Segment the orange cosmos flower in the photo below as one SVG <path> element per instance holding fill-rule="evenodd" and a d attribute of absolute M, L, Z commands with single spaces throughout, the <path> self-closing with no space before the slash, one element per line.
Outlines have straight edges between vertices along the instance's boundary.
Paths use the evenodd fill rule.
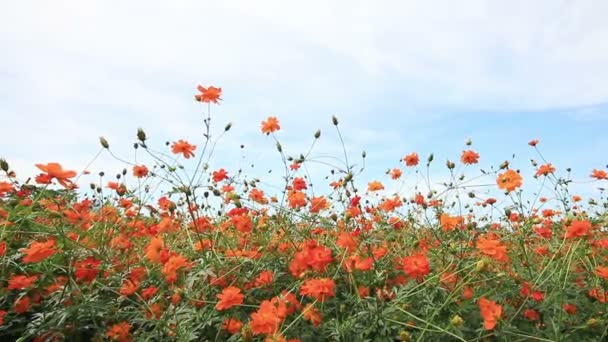
<path fill-rule="evenodd" d="M 300 208 L 306 206 L 307 202 L 306 201 L 306 194 L 300 191 L 290 191 L 288 195 L 288 197 L 289 207 L 293 209 Z"/>
<path fill-rule="evenodd" d="M 335 296 L 335 284 L 333 280 L 328 278 L 320 278 L 318 279 L 311 279 L 307 280 L 303 283 L 301 287 L 300 294 L 309 296 L 323 303 L 327 298 Z"/>
<path fill-rule="evenodd" d="M 574 220 L 567 227 L 566 226 L 567 230 L 565 234 L 565 238 L 571 239 L 569 238 L 584 237 L 590 235 L 592 227 L 591 223 L 587 220 Z"/>
<path fill-rule="evenodd" d="M 418 165 L 419 161 L 419 157 L 417 153 L 415 152 L 405 156 L 403 159 L 407 166 L 409 167 Z"/>
<path fill-rule="evenodd" d="M 594 169 L 591 174 L 590 177 L 594 178 L 598 180 L 608 180 L 608 173 L 605 171 L 604 170 Z"/>
<path fill-rule="evenodd" d="M 25 289 L 29 288 L 37 281 L 38 277 L 36 275 L 29 277 L 22 275 L 13 275 L 9 280 L 7 289 L 10 290 Z"/>
<path fill-rule="evenodd" d="M 479 154 L 471 150 L 467 150 L 463 152 L 461 156 L 461 162 L 464 164 L 474 164 L 478 163 L 479 158 Z"/>
<path fill-rule="evenodd" d="M 146 177 L 148 174 L 148 168 L 144 165 L 137 165 L 133 167 L 133 175 L 138 178 Z"/>
<path fill-rule="evenodd" d="M 229 318 L 225 320 L 224 320 L 222 324 L 222 329 L 227 331 L 227 332 L 231 334 L 235 334 L 239 332 L 244 324 L 239 320 L 234 318 Z"/>
<path fill-rule="evenodd" d="M 196 146 L 191 144 L 184 140 L 177 140 L 179 141 L 173 143 L 171 147 L 172 149 L 172 153 L 177 154 L 182 153 L 184 157 L 184 158 L 188 159 L 195 156 L 193 152 L 196 148 Z"/>
<path fill-rule="evenodd" d="M 403 266 L 404 273 L 408 276 L 412 278 L 420 278 L 430 273 L 430 263 L 428 258 L 423 254 L 418 254 L 410 256 L 404 257 L 402 262 Z"/>
<path fill-rule="evenodd" d="M 494 259 L 498 261 L 504 262 L 508 262 L 509 258 L 507 254 L 507 247 L 503 245 L 499 239 L 493 236 L 489 235 L 485 236 L 482 235 L 477 238 L 476 247 L 481 253 Z"/>
<path fill-rule="evenodd" d="M 22 314 L 28 312 L 30 308 L 31 302 L 30 298 L 28 296 L 24 296 L 15 300 L 13 307 L 14 311 L 19 314 Z"/>
<path fill-rule="evenodd" d="M 443 231 L 451 231 L 455 229 L 463 226 L 464 222 L 464 218 L 461 216 L 451 216 L 445 213 L 440 215 L 440 224 L 442 228 Z"/>
<path fill-rule="evenodd" d="M 604 278 L 604 279 L 608 280 L 608 267 L 606 266 L 597 266 L 594 273 L 600 277 Z"/>
<path fill-rule="evenodd" d="M 131 328 L 130 324 L 126 322 L 122 322 L 111 326 L 106 333 L 106 336 L 110 338 L 112 341 L 123 342 L 131 342 L 130 333 L 130 328 Z"/>
<path fill-rule="evenodd" d="M 553 167 L 551 163 L 546 164 L 542 165 L 537 169 L 536 175 L 538 176 L 542 176 L 540 175 L 546 176 L 555 172 L 555 167 Z"/>
<path fill-rule="evenodd" d="M 320 197 L 312 197 L 310 203 L 311 203 L 310 210 L 308 210 L 312 213 L 318 213 L 326 209 L 330 206 L 330 204 L 326 198 L 322 196 L 318 196 Z"/>
<path fill-rule="evenodd" d="M 502 306 L 493 301 L 486 299 L 485 297 L 481 297 L 478 301 L 479 306 L 481 315 L 484 321 L 484 327 L 486 330 L 490 330 L 494 329 L 497 323 L 497 320 L 501 317 L 502 313 Z"/>
<path fill-rule="evenodd" d="M 280 130 L 280 127 L 279 122 L 277 118 L 273 116 L 269 116 L 265 121 L 262 121 L 261 125 L 261 129 L 262 133 L 269 134 L 274 132 Z"/>
<path fill-rule="evenodd" d="M 123 285 L 119 291 L 119 293 L 123 296 L 129 296 L 133 294 L 138 290 L 139 286 L 139 282 L 130 279 L 126 279 L 123 283 Z"/>
<path fill-rule="evenodd" d="M 391 179 L 395 180 L 400 178 L 402 176 L 402 172 L 401 169 L 397 168 L 394 168 L 390 171 Z"/>
<path fill-rule="evenodd" d="M 320 311 L 316 308 L 315 308 L 313 304 L 308 304 L 303 310 L 303 318 L 306 320 L 310 321 L 315 327 L 321 324 L 322 320 L 322 316 Z"/>
<path fill-rule="evenodd" d="M 165 275 L 166 281 L 170 283 L 173 283 L 177 281 L 177 270 L 184 268 L 188 268 L 190 265 L 185 257 L 179 255 L 175 255 L 170 257 L 163 267 L 161 272 Z"/>
<path fill-rule="evenodd" d="M 96 260 L 94 257 L 90 256 L 85 259 L 86 260 L 80 261 L 75 263 L 74 268 L 75 268 L 74 275 L 77 281 L 81 281 L 87 283 L 92 282 L 97 276 L 99 272 L 99 268 L 101 264 L 101 260 Z"/>
<path fill-rule="evenodd" d="M 55 178 L 60 184 L 66 188 L 70 188 L 73 186 L 73 182 L 68 179 L 76 176 L 78 172 L 74 171 L 63 170 L 61 164 L 54 162 L 44 164 L 35 164 L 39 169 L 46 173 L 46 178 L 50 182 L 51 179 Z"/>
<path fill-rule="evenodd" d="M 268 270 L 263 270 L 254 281 L 254 286 L 259 287 L 263 287 L 268 286 L 272 284 L 274 279 L 274 274 L 273 272 Z"/>
<path fill-rule="evenodd" d="M 259 309 L 255 312 L 251 314 L 250 326 L 254 334 L 272 334 L 277 332 L 282 320 L 279 316 L 278 309 L 270 300 L 264 300 L 261 304 Z"/>
<path fill-rule="evenodd" d="M 529 140 L 528 145 L 535 147 L 539 142 L 539 140 L 535 139 L 530 141 Z"/>
<path fill-rule="evenodd" d="M 222 168 L 212 173 L 212 178 L 215 183 L 219 182 L 228 178 L 228 172 L 224 169 Z"/>
<path fill-rule="evenodd" d="M 220 301 L 216 304 L 215 309 L 219 311 L 228 309 L 234 306 L 239 305 L 243 303 L 244 296 L 239 288 L 233 286 L 229 286 L 224 289 L 221 293 L 216 296 Z"/>
<path fill-rule="evenodd" d="M 369 183 L 368 184 L 368 191 L 371 192 L 382 190 L 384 190 L 384 188 L 383 184 L 379 181 L 373 181 Z"/>
<path fill-rule="evenodd" d="M 31 242 L 28 248 L 24 248 L 19 251 L 24 254 L 23 261 L 25 263 L 33 263 L 41 261 L 55 254 L 58 251 L 54 248 L 56 243 L 54 239 L 50 239 L 42 242 Z"/>
<path fill-rule="evenodd" d="M 211 86 L 206 88 L 198 84 L 197 89 L 200 93 L 195 95 L 196 101 L 206 103 L 211 103 L 218 104 L 218 101 L 221 101 L 222 89 L 221 87 L 217 87 Z"/>
<path fill-rule="evenodd" d="M 4 194 L 13 190 L 13 186 L 11 183 L 7 182 L 0 182 L 0 196 L 3 196 Z"/>
<path fill-rule="evenodd" d="M 517 188 L 522 186 L 522 177 L 515 171 L 510 169 L 505 172 L 498 175 L 497 180 L 497 184 L 499 188 L 508 191 L 506 192 L 511 192 Z"/>

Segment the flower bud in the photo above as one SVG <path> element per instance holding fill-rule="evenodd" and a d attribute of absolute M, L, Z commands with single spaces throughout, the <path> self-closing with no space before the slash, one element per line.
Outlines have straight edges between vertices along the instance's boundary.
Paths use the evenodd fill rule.
<path fill-rule="evenodd" d="M 450 319 L 450 323 L 454 326 L 456 327 L 460 327 L 464 324 L 464 320 L 459 315 L 455 315 Z"/>
<path fill-rule="evenodd" d="M 137 137 L 141 142 L 145 142 L 146 138 L 147 140 L 146 134 L 143 130 L 142 128 L 138 128 L 137 133 Z"/>
<path fill-rule="evenodd" d="M 276 144 L 276 149 L 277 147 L 278 152 L 282 152 L 282 147 L 280 143 L 278 141 Z"/>
<path fill-rule="evenodd" d="M 451 170 L 453 170 L 455 167 L 455 163 L 448 160 L 446 163 L 447 168 Z"/>
<path fill-rule="evenodd" d="M 0 169 L 3 171 L 8 172 L 9 170 L 9 166 L 8 162 L 4 159 L 2 159 L 4 158 L 0 159 Z"/>
<path fill-rule="evenodd" d="M 103 148 L 108 149 L 109 149 L 109 144 L 107 140 L 102 136 L 100 136 L 99 139 L 99 141 Z"/>
<path fill-rule="evenodd" d="M 337 126 L 339 122 L 338 121 L 337 117 L 336 116 L 332 116 L 332 121 L 333 125 Z"/>
<path fill-rule="evenodd" d="M 232 123 L 228 123 L 225 127 L 225 131 L 229 131 L 231 129 L 232 125 Z"/>
<path fill-rule="evenodd" d="M 314 135 L 314 138 L 317 139 L 321 136 L 321 131 L 319 130 L 317 130 Z"/>
<path fill-rule="evenodd" d="M 476 267 L 475 268 L 476 272 L 481 272 L 485 270 L 488 267 L 489 263 L 486 259 L 481 259 L 476 263 Z"/>

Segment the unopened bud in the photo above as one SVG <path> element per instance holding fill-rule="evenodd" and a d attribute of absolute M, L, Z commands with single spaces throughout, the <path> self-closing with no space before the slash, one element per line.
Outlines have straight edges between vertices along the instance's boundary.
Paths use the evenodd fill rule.
<path fill-rule="evenodd" d="M 102 136 L 100 138 L 99 136 L 99 141 L 103 148 L 108 149 L 109 149 L 109 144 L 107 140 Z"/>
<path fill-rule="evenodd" d="M 277 147 L 278 152 L 282 152 L 282 147 L 280 143 L 278 141 L 276 144 L 276 149 Z"/>
<path fill-rule="evenodd" d="M 458 315 L 455 315 L 450 319 L 450 323 L 454 326 L 456 327 L 460 327 L 462 326 L 464 322 L 463 318 Z"/>
<path fill-rule="evenodd" d="M 509 163 L 508 161 L 505 161 L 501 164 L 500 164 L 499 168 L 501 169 L 505 169 L 509 167 Z"/>
<path fill-rule="evenodd" d="M 485 270 L 488 267 L 489 263 L 486 259 L 481 259 L 476 263 L 476 267 L 475 268 L 476 272 L 481 272 Z"/>
<path fill-rule="evenodd" d="M 362 158 L 366 158 L 366 153 L 364 150 L 362 153 Z"/>
<path fill-rule="evenodd" d="M 232 125 L 232 123 L 228 123 L 225 127 L 225 131 L 229 131 L 231 129 Z"/>
<path fill-rule="evenodd" d="M 138 128 L 137 133 L 137 137 L 141 142 L 145 142 L 147 138 L 145 133 L 142 128 Z"/>
<path fill-rule="evenodd" d="M 321 136 L 321 131 L 319 130 L 317 130 L 314 135 L 314 138 L 317 139 Z"/>
<path fill-rule="evenodd" d="M 448 160 L 446 163 L 447 168 L 451 170 L 453 170 L 455 167 L 455 163 Z"/>
<path fill-rule="evenodd" d="M 333 125 L 337 126 L 339 122 L 338 121 L 337 117 L 336 116 L 332 116 L 332 121 Z"/>
<path fill-rule="evenodd" d="M 432 152 L 428 158 L 428 163 L 431 163 L 432 162 L 434 158 L 434 154 Z"/>
<path fill-rule="evenodd" d="M 0 159 L 0 169 L 6 172 L 10 171 L 9 170 L 9 166 L 8 162 L 4 159 Z"/>

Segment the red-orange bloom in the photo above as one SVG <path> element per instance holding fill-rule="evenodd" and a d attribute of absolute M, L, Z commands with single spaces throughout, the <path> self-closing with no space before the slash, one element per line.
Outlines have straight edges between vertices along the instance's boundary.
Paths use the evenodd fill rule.
<path fill-rule="evenodd" d="M 67 188 L 71 188 L 73 186 L 73 182 L 68 179 L 76 176 L 78 172 L 74 171 L 63 170 L 61 164 L 54 162 L 45 164 L 35 164 L 39 169 L 46 173 L 47 178 L 49 181 L 54 178 L 63 186 Z"/>
<path fill-rule="evenodd" d="M 77 281 L 81 281 L 87 283 L 93 281 L 97 276 L 99 272 L 99 268 L 101 264 L 101 260 L 96 260 L 94 257 L 90 256 L 85 259 L 86 260 L 80 261 L 75 263 L 74 268 L 75 268 L 74 275 Z"/>
<path fill-rule="evenodd" d="M 505 172 L 498 175 L 497 180 L 497 184 L 499 188 L 510 192 L 514 190 L 522 185 L 522 177 L 515 171 L 510 169 Z"/>
<path fill-rule="evenodd" d="M 300 294 L 309 296 L 319 301 L 319 302 L 323 302 L 328 298 L 335 296 L 335 283 L 332 279 L 326 278 L 319 278 L 317 279 L 310 279 L 305 281 L 302 285 L 300 290 Z"/>
<path fill-rule="evenodd" d="M 402 262 L 403 264 L 403 269 L 405 274 L 412 278 L 420 278 L 430 273 L 430 262 L 428 258 L 423 254 L 415 254 L 415 255 L 404 257 Z"/>
<path fill-rule="evenodd" d="M 486 237 L 482 235 L 478 237 L 476 244 L 477 249 L 483 254 L 492 258 L 498 261 L 504 262 L 508 262 L 509 258 L 507 254 L 507 247 L 503 245 L 499 239 L 494 237 L 490 235 Z"/>
<path fill-rule="evenodd" d="M 192 157 L 194 157 L 194 155 L 193 151 L 196 150 L 196 146 L 191 144 L 184 140 L 177 140 L 179 141 L 173 143 L 171 147 L 172 149 L 172 153 L 177 154 L 181 153 L 182 155 L 183 153 L 184 158 L 188 159 Z"/>
<path fill-rule="evenodd" d="M 608 280 L 608 266 L 597 266 L 594 273 L 600 277 L 605 279 Z"/>
<path fill-rule="evenodd" d="M 234 318 L 228 318 L 222 322 L 222 329 L 227 331 L 227 332 L 231 334 L 235 334 L 239 332 L 244 324 L 239 320 Z"/>
<path fill-rule="evenodd" d="M 383 184 L 379 181 L 373 181 L 368 183 L 368 191 L 371 192 L 382 190 L 384 190 L 384 188 Z"/>
<path fill-rule="evenodd" d="M 320 311 L 316 308 L 315 308 L 313 304 L 308 304 L 303 310 L 303 318 L 306 320 L 310 321 L 315 327 L 321 324 L 322 320 L 322 316 Z"/>
<path fill-rule="evenodd" d="M 464 164 L 474 164 L 478 163 L 479 159 L 479 154 L 471 150 L 467 150 L 463 152 L 461 156 L 461 162 Z"/>
<path fill-rule="evenodd" d="M 591 232 L 592 227 L 591 223 L 587 220 L 574 220 L 567 226 L 567 230 L 565 234 L 565 238 L 570 238 L 583 237 L 588 236 Z"/>
<path fill-rule="evenodd" d="M 393 168 L 390 172 L 391 179 L 395 180 L 400 178 L 402 176 L 402 172 L 401 169 L 397 168 Z"/>
<path fill-rule="evenodd" d="M 37 281 L 38 277 L 36 275 L 29 277 L 22 275 L 13 275 L 9 280 L 7 289 L 10 290 L 26 289 L 29 288 Z"/>
<path fill-rule="evenodd" d="M 161 252 L 164 248 L 164 243 L 161 237 L 154 237 L 145 248 L 145 254 L 146 258 L 152 262 L 157 263 L 161 262 L 160 254 Z"/>
<path fill-rule="evenodd" d="M 451 216 L 445 213 L 440 215 L 440 223 L 442 230 L 447 231 L 451 231 L 458 228 L 462 227 L 464 223 L 464 218 L 461 216 Z"/>
<path fill-rule="evenodd" d="M 165 276 L 167 282 L 172 283 L 177 282 L 177 271 L 183 268 L 188 268 L 190 265 L 185 257 L 178 255 L 174 255 L 169 258 L 162 268 L 162 272 Z"/>
<path fill-rule="evenodd" d="M 555 172 L 555 167 L 553 167 L 551 163 L 546 164 L 542 165 L 537 169 L 536 175 L 539 176 L 546 176 Z"/>
<path fill-rule="evenodd" d="M 489 300 L 484 297 L 482 297 L 477 301 L 480 309 L 480 313 L 484 321 L 484 327 L 486 330 L 490 330 L 494 329 L 497 323 L 497 320 L 501 317 L 502 313 L 502 306 L 493 301 Z"/>
<path fill-rule="evenodd" d="M 417 153 L 415 152 L 412 153 L 407 155 L 403 158 L 403 160 L 406 164 L 406 166 L 414 166 L 418 165 L 419 161 L 419 157 Z"/>
<path fill-rule="evenodd" d="M 605 170 L 594 169 L 591 174 L 590 177 L 594 178 L 598 180 L 608 180 L 608 172 L 604 171 Z"/>
<path fill-rule="evenodd" d="M 138 178 L 146 177 L 148 174 L 148 168 L 144 165 L 137 165 L 133 167 L 133 175 Z"/>
<path fill-rule="evenodd" d="M 212 178 L 215 183 L 219 182 L 228 178 L 228 172 L 224 169 L 222 168 L 212 173 Z"/>
<path fill-rule="evenodd" d="M 261 125 L 261 129 L 262 133 L 269 134 L 274 132 L 280 130 L 281 126 L 280 128 L 279 122 L 277 118 L 273 116 L 269 116 L 265 121 L 262 121 Z"/>
<path fill-rule="evenodd" d="M 244 296 L 239 288 L 232 286 L 230 286 L 222 290 L 222 292 L 216 296 L 219 300 L 215 307 L 215 309 L 220 311 L 228 309 L 234 306 L 239 305 L 243 303 Z"/>
<path fill-rule="evenodd" d="M 28 248 L 24 248 L 19 251 L 24 254 L 23 261 L 25 263 L 32 263 L 39 262 L 53 255 L 57 252 L 55 245 L 56 243 L 54 239 L 50 239 L 42 242 L 31 242 Z"/>
<path fill-rule="evenodd" d="M 222 89 L 221 87 L 217 87 L 211 86 L 206 88 L 198 84 L 197 89 L 200 93 L 195 95 L 196 101 L 206 103 L 211 103 L 218 104 L 218 101 L 221 101 Z"/>
<path fill-rule="evenodd" d="M 310 203 L 311 203 L 310 210 L 308 210 L 312 213 L 318 213 L 328 208 L 330 205 L 329 201 L 324 197 L 322 196 L 318 196 L 320 197 L 312 197 Z"/>
<path fill-rule="evenodd" d="M 127 342 L 131 341 L 130 334 L 130 327 L 131 329 L 130 323 L 124 322 L 112 325 L 107 331 L 105 335 L 113 341 L 123 342 Z"/>
<path fill-rule="evenodd" d="M 255 312 L 251 314 L 250 326 L 254 334 L 272 334 L 278 331 L 278 329 L 282 321 L 282 317 L 279 317 L 278 308 L 269 300 L 264 300 L 261 304 L 259 309 Z"/>
<path fill-rule="evenodd" d="M 290 208 L 295 209 L 300 208 L 306 206 L 307 202 L 306 201 L 306 194 L 300 191 L 290 191 L 288 195 L 288 199 L 289 205 Z"/>

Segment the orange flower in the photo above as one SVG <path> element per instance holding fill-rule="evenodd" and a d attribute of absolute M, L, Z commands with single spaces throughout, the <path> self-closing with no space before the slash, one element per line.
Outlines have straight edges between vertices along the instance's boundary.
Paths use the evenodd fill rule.
<path fill-rule="evenodd" d="M 184 157 L 184 158 L 188 159 L 195 156 L 193 152 L 196 148 L 196 146 L 191 144 L 184 140 L 177 140 L 179 141 L 173 143 L 171 147 L 172 149 L 172 153 L 177 154 L 182 153 Z"/>
<path fill-rule="evenodd" d="M 301 295 L 307 295 L 323 303 L 327 298 L 335 296 L 335 284 L 333 280 L 328 278 L 320 278 L 318 279 L 311 279 L 307 280 L 302 284 L 300 292 Z"/>
<path fill-rule="evenodd" d="M 138 290 L 139 286 L 139 282 L 130 279 L 126 279 L 123 283 L 123 285 L 120 290 L 119 293 L 123 296 L 129 296 L 133 294 Z"/>
<path fill-rule="evenodd" d="M 395 180 L 400 178 L 402 176 L 402 172 L 401 169 L 397 168 L 393 168 L 390 172 L 391 179 Z"/>
<path fill-rule="evenodd" d="M 306 206 L 306 194 L 300 191 L 290 191 L 288 195 L 288 199 L 289 205 L 290 208 L 295 209 L 300 208 Z"/>
<path fill-rule="evenodd" d="M 530 141 L 529 140 L 528 145 L 535 147 L 539 142 L 539 140 L 535 139 Z"/>
<path fill-rule="evenodd" d="M 303 310 L 303 318 L 306 320 L 310 321 L 313 326 L 318 326 L 322 322 L 322 318 L 321 314 L 319 310 L 315 308 L 313 304 L 308 304 Z"/>
<path fill-rule="evenodd" d="M 369 183 L 368 184 L 368 191 L 371 192 L 382 190 L 384 190 L 384 188 L 383 184 L 379 181 L 373 181 Z"/>
<path fill-rule="evenodd" d="M 231 334 L 235 334 L 239 332 L 244 324 L 239 320 L 234 318 L 229 318 L 225 320 L 224 320 L 222 324 L 222 329 L 227 331 L 227 332 Z"/>
<path fill-rule="evenodd" d="M 605 171 L 604 170 L 594 169 L 591 174 L 590 177 L 594 178 L 598 180 L 608 180 L 608 173 Z"/>
<path fill-rule="evenodd" d="M 515 171 L 510 169 L 505 172 L 498 175 L 497 179 L 497 183 L 499 188 L 510 192 L 514 190 L 522 185 L 522 177 Z"/>
<path fill-rule="evenodd" d="M 587 220 L 574 220 L 567 226 L 567 230 L 565 234 L 565 238 L 569 238 L 584 237 L 590 234 L 592 227 L 591 223 Z"/>
<path fill-rule="evenodd" d="M 403 160 L 406 164 L 406 166 L 410 166 L 409 167 L 418 165 L 419 161 L 419 157 L 417 153 L 415 151 L 414 153 L 404 156 Z"/>
<path fill-rule="evenodd" d="M 133 175 L 138 178 L 146 177 L 148 174 L 148 168 L 144 165 L 137 165 L 133 167 Z"/>
<path fill-rule="evenodd" d="M 604 278 L 604 279 L 608 280 L 608 267 L 606 266 L 597 266 L 594 273 L 600 277 Z"/>
<path fill-rule="evenodd" d="M 160 253 L 164 248 L 164 243 L 161 237 L 154 237 L 154 238 L 150 240 L 150 242 L 145 248 L 145 255 L 147 259 L 154 263 L 159 263 L 160 261 Z"/>
<path fill-rule="evenodd" d="M 482 235 L 477 238 L 476 247 L 481 253 L 494 259 L 498 261 L 504 262 L 508 262 L 509 258 L 507 254 L 507 247 L 503 245 L 499 239 L 491 235 L 484 236 Z"/>
<path fill-rule="evenodd" d="M 31 242 L 28 248 L 24 248 L 19 251 L 24 254 L 23 261 L 25 263 L 32 263 L 39 262 L 55 254 L 58 251 L 54 248 L 56 243 L 54 239 L 50 239 L 42 242 Z"/>
<path fill-rule="evenodd" d="M 464 218 L 461 216 L 451 216 L 445 213 L 440 215 L 440 224 L 442 228 L 443 231 L 451 231 L 455 229 L 463 226 L 464 222 Z"/>
<path fill-rule="evenodd" d="M 277 332 L 282 320 L 282 319 L 278 314 L 278 308 L 269 300 L 264 300 L 261 304 L 259 309 L 255 312 L 251 314 L 250 326 L 254 334 L 272 334 Z"/>
<path fill-rule="evenodd" d="M 106 336 L 110 338 L 113 341 L 123 342 L 127 342 L 131 341 L 130 334 L 130 328 L 131 328 L 130 324 L 126 322 L 122 322 L 111 326 L 106 333 Z"/>
<path fill-rule="evenodd" d="M 272 284 L 274 279 L 274 274 L 273 272 L 268 270 L 263 270 L 254 281 L 254 286 L 259 287 L 263 287 L 268 286 Z"/>
<path fill-rule="evenodd" d="M 212 175 L 213 181 L 217 183 L 228 178 L 228 174 L 226 170 L 223 168 L 213 172 Z"/>
<path fill-rule="evenodd" d="M 96 260 L 94 257 L 90 256 L 85 259 L 86 260 L 80 261 L 75 263 L 74 268 L 75 268 L 74 275 L 77 281 L 81 281 L 87 283 L 93 281 L 97 276 L 99 272 L 99 268 L 101 264 L 101 260 Z"/>
<path fill-rule="evenodd" d="M 219 311 L 228 309 L 234 306 L 239 305 L 243 303 L 244 296 L 239 288 L 233 286 L 229 286 L 224 289 L 221 293 L 216 296 L 219 300 L 215 307 L 215 309 Z"/>
<path fill-rule="evenodd" d="M 31 302 L 30 298 L 28 296 L 24 296 L 15 300 L 13 307 L 14 311 L 19 314 L 22 314 L 28 312 L 30 308 Z"/>
<path fill-rule="evenodd" d="M 265 121 L 262 121 L 261 125 L 261 129 L 262 133 L 269 134 L 274 132 L 280 130 L 281 126 L 280 128 L 279 122 L 277 118 L 273 116 L 269 116 Z"/>
<path fill-rule="evenodd" d="M 206 103 L 211 103 L 218 104 L 218 101 L 221 101 L 222 89 L 221 87 L 217 87 L 211 86 L 206 88 L 198 84 L 197 89 L 200 93 L 195 95 L 196 101 Z"/>
<path fill-rule="evenodd" d="M 461 156 L 461 162 L 464 164 L 474 164 L 478 163 L 479 158 L 479 154 L 471 150 L 467 150 L 463 152 Z"/>
<path fill-rule="evenodd" d="M 36 275 L 29 277 L 22 275 L 13 275 L 9 280 L 7 289 L 10 290 L 25 289 L 29 288 L 37 281 L 38 277 Z"/>
<path fill-rule="evenodd" d="M 177 270 L 184 268 L 188 268 L 190 265 L 185 257 L 178 255 L 174 255 L 169 258 L 162 268 L 162 272 L 165 276 L 167 282 L 172 283 L 177 282 Z"/>
<path fill-rule="evenodd" d="M 308 210 L 312 213 L 318 213 L 326 209 L 330 206 L 330 204 L 325 197 L 321 196 L 317 197 L 312 197 L 310 203 L 311 203 L 310 210 Z"/>
<path fill-rule="evenodd" d="M 76 177 L 77 173 L 76 171 L 70 171 L 64 170 L 60 164 L 55 162 L 45 164 L 36 164 L 34 165 L 47 174 L 45 175 L 49 181 L 54 178 L 63 186 L 66 188 L 70 188 L 73 187 L 73 182 L 67 178 Z"/>
<path fill-rule="evenodd" d="M 538 176 L 542 176 L 540 175 L 546 176 L 555 172 L 555 167 L 553 167 L 551 163 L 546 164 L 542 165 L 537 169 L 536 175 Z"/>
<path fill-rule="evenodd" d="M 404 273 L 408 276 L 412 278 L 420 278 L 430 273 L 430 263 L 428 258 L 423 254 L 418 254 L 410 256 L 404 257 L 402 262 L 403 266 Z"/>
<path fill-rule="evenodd" d="M 497 320 L 501 317 L 502 313 L 502 307 L 495 302 L 487 299 L 485 297 L 481 297 L 478 301 L 479 306 L 481 315 L 484 321 L 484 327 L 486 330 L 490 330 L 494 329 L 497 323 Z"/>
<path fill-rule="evenodd" d="M 11 183 L 7 182 L 0 182 L 0 196 L 3 196 L 4 194 L 13 190 L 13 186 Z"/>

